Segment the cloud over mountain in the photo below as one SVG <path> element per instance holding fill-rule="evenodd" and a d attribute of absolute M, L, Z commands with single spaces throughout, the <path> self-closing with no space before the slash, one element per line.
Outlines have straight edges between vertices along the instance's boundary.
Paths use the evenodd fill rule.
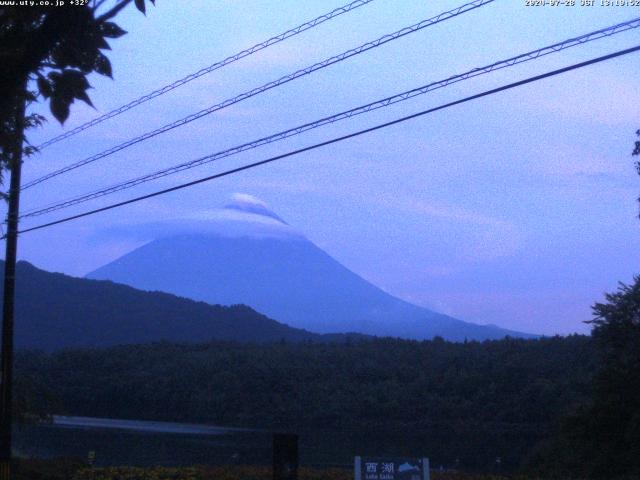
<path fill-rule="evenodd" d="M 134 228 L 127 224 L 110 228 L 106 233 L 107 237 L 126 238 L 135 238 L 139 240 L 148 241 L 169 236 L 192 234 L 208 234 L 234 238 L 243 237 L 263 238 L 304 239 L 304 235 L 286 222 L 270 209 L 266 203 L 251 195 L 243 193 L 236 193 L 231 196 L 230 201 L 221 208 L 197 211 L 181 217 L 169 219 L 164 221 L 136 224 Z"/>

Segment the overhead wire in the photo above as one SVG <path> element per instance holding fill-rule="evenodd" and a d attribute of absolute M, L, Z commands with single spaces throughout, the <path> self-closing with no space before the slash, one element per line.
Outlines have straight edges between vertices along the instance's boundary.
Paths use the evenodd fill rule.
<path fill-rule="evenodd" d="M 129 140 L 97 154 L 74 163 L 26 183 L 22 186 L 22 190 L 30 188 L 45 181 L 101 159 L 134 145 L 223 109 L 274 88 L 332 65 L 410 34 L 481 7 L 496 0 L 474 0 L 473 2 L 467 3 L 410 26 L 361 45 L 337 55 L 260 86 L 195 113 Z"/>
<path fill-rule="evenodd" d="M 438 111 L 501 92 L 591 65 L 639 51 L 640 45 L 595 58 L 514 82 L 435 107 L 348 134 L 275 156 L 195 180 L 99 208 L 24 229 L 17 232 L 21 234 L 50 227 L 110 210 L 183 189 L 247 170 L 286 158 L 369 133 L 385 128 Z"/>
<path fill-rule="evenodd" d="M 309 130 L 381 108 L 409 99 L 452 84 L 558 52 L 577 45 L 581 45 L 589 42 L 640 27 L 640 17 L 620 23 L 513 57 L 495 62 L 486 66 L 477 68 L 407 91 L 308 123 L 249 142 L 145 175 L 98 190 L 45 206 L 32 209 L 24 213 L 20 218 L 35 217 L 137 186 L 144 183 L 189 169 L 249 150 L 297 135 Z"/>
<path fill-rule="evenodd" d="M 342 14 L 347 13 L 367 4 L 375 0 L 356 0 L 286 31 L 210 65 L 142 96 L 68 131 L 49 139 L 36 147 L 41 150 L 53 144 L 70 137 L 123 113 L 192 81 L 196 79 L 269 47 L 317 26 Z"/>

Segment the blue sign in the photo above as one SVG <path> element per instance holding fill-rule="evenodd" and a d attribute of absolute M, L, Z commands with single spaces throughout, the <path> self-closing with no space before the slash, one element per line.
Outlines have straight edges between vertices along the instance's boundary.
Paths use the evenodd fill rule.
<path fill-rule="evenodd" d="M 429 480 L 429 460 L 426 458 L 381 458 L 355 457 L 355 480 Z"/>

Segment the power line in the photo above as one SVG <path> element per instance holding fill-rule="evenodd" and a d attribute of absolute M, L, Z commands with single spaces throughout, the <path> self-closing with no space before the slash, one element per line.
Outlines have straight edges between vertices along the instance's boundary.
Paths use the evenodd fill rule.
<path fill-rule="evenodd" d="M 598 30 L 548 46 L 478 68 L 398 94 L 290 129 L 212 154 L 101 189 L 42 207 L 38 207 L 25 212 L 21 218 L 38 216 L 68 207 L 123 190 L 160 178 L 208 163 L 252 149 L 297 135 L 309 130 L 394 104 L 464 80 L 539 58 L 549 54 L 622 32 L 640 27 L 640 17 L 632 20 Z"/>
<path fill-rule="evenodd" d="M 75 135 L 87 129 L 125 112 L 209 73 L 226 66 L 248 56 L 258 52 L 319 25 L 338 16 L 356 9 L 375 0 L 357 0 L 335 9 L 330 12 L 320 16 L 242 51 L 228 57 L 196 72 L 186 76 L 136 99 L 105 114 L 95 118 L 69 131 L 54 137 L 36 147 L 42 149 L 60 141 Z"/>
<path fill-rule="evenodd" d="M 640 45 L 565 67 L 489 90 L 410 115 L 342 136 L 256 162 L 232 169 L 138 197 L 50 222 L 25 229 L 17 233 L 25 233 L 41 229 L 99 213 L 189 187 L 263 165 L 322 147 L 336 143 L 397 124 L 438 111 L 517 87 L 608 60 L 632 53 L 640 50 Z"/>
<path fill-rule="evenodd" d="M 290 74 L 212 106 L 120 144 L 102 152 L 50 173 L 25 184 L 21 189 L 24 190 L 57 176 L 111 155 L 124 149 L 181 126 L 240 102 L 259 94 L 324 68 L 392 41 L 446 20 L 456 17 L 464 13 L 493 2 L 495 0 L 474 0 L 474 1 L 443 13 L 369 42 Z"/>

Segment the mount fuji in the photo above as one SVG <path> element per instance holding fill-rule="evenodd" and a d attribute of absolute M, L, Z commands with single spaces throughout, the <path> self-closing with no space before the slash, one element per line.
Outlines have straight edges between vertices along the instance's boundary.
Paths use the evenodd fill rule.
<path fill-rule="evenodd" d="M 162 230 L 165 234 L 87 275 L 89 279 L 109 280 L 144 290 L 165 292 L 212 304 L 244 304 L 270 317 L 294 327 L 320 333 L 356 332 L 373 335 L 427 340 L 437 335 L 452 341 L 496 339 L 504 337 L 534 337 L 528 334 L 507 330 L 494 326 L 469 323 L 408 303 L 385 292 L 348 269 L 307 239 L 256 198 L 245 194 L 236 194 L 232 202 L 222 209 L 211 212 L 196 222 L 178 222 L 176 234 L 166 236 L 166 225 Z"/>

